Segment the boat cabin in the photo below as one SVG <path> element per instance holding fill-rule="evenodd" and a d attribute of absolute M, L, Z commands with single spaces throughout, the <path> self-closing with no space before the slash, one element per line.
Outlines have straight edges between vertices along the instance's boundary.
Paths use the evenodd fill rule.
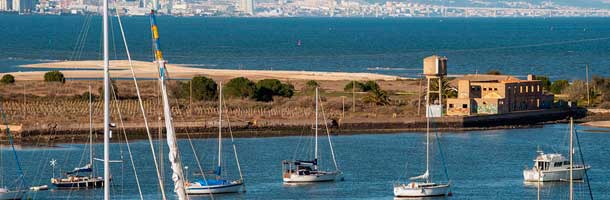
<path fill-rule="evenodd" d="M 554 169 L 562 169 L 569 168 L 570 162 L 563 155 L 559 154 L 546 154 L 542 152 L 539 152 L 539 154 L 534 161 L 534 167 L 539 169 L 542 171 L 546 171 Z"/>

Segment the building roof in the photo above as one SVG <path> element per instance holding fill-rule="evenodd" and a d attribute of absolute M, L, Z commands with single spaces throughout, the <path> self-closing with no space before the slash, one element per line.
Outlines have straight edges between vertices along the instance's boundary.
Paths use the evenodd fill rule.
<path fill-rule="evenodd" d="M 456 78 L 456 80 L 468 80 L 472 82 L 504 82 L 521 81 L 521 80 L 513 76 L 505 75 L 497 75 L 477 74 L 468 74 L 461 77 Z"/>

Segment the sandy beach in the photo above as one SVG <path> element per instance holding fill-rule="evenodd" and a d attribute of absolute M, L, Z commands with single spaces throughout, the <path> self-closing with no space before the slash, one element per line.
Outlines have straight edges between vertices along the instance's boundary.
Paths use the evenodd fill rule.
<path fill-rule="evenodd" d="M 223 80 L 241 76 L 255 80 L 270 78 L 285 80 L 355 80 L 359 81 L 372 80 L 396 80 L 402 77 L 370 73 L 321 72 L 305 71 L 255 70 L 208 69 L 196 68 L 178 65 L 168 64 L 167 66 L 170 76 L 175 79 L 189 79 L 197 75 L 202 75 L 219 80 Z M 18 80 L 43 80 L 43 76 L 47 71 L 46 69 L 60 69 L 66 78 L 75 79 L 102 78 L 102 61 L 61 61 L 59 62 L 39 63 L 35 64 L 23 65 L 20 67 L 41 69 L 40 71 L 18 72 L 10 72 Z M 158 74 L 156 65 L 151 62 L 137 61 L 133 61 L 132 65 L 137 78 L 156 78 Z M 129 62 L 125 60 L 111 61 L 111 77 L 116 78 L 132 78 Z"/>
<path fill-rule="evenodd" d="M 592 122 L 587 122 L 582 124 L 582 125 L 595 127 L 606 128 L 610 128 L 610 121 L 590 121 Z"/>

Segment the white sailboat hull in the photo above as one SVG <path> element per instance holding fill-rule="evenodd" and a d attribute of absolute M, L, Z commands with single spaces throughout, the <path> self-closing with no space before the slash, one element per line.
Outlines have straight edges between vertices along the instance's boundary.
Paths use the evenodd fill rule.
<path fill-rule="evenodd" d="M 570 177 L 570 169 L 558 169 L 547 171 L 540 171 L 540 173 L 534 169 L 527 169 L 523 171 L 524 180 L 527 182 L 542 182 L 565 181 L 569 181 Z M 573 180 L 582 180 L 584 176 L 585 170 L 589 168 L 581 167 L 577 167 L 573 169 Z"/>
<path fill-rule="evenodd" d="M 199 195 L 210 194 L 231 193 L 236 193 L 240 192 L 243 186 L 243 183 L 239 182 L 232 182 L 232 183 L 224 185 L 214 185 L 204 186 L 197 184 L 193 184 L 186 187 L 186 193 L 190 195 Z"/>
<path fill-rule="evenodd" d="M 313 173 L 308 175 L 301 175 L 294 173 L 289 173 L 285 172 L 283 179 L 284 183 L 293 183 L 314 182 L 320 182 L 335 181 L 339 176 L 340 178 L 340 173 L 338 172 L 330 172 L 318 171 L 317 173 Z"/>
<path fill-rule="evenodd" d="M 394 197 L 425 197 L 440 196 L 444 196 L 448 195 L 449 191 L 450 185 L 446 184 L 422 183 L 412 183 L 408 184 L 402 184 L 394 186 Z"/>

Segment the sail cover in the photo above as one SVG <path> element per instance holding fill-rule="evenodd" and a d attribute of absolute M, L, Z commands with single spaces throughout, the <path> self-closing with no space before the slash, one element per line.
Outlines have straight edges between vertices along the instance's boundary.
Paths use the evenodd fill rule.
<path fill-rule="evenodd" d="M 417 180 L 428 179 L 429 177 L 429 173 L 427 170 L 425 173 L 419 176 L 409 178 L 411 179 L 409 180 Z"/>
<path fill-rule="evenodd" d="M 69 174 L 73 174 L 83 172 L 92 172 L 92 168 L 90 163 L 82 167 L 74 168 L 75 169 L 69 172 L 66 173 Z"/>

